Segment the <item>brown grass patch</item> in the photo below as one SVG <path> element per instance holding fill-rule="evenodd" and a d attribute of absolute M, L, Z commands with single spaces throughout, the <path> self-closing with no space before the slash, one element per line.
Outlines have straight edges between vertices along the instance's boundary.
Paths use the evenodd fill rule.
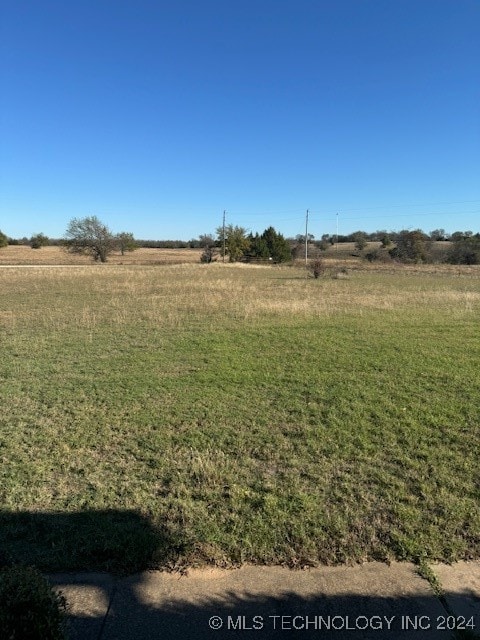
<path fill-rule="evenodd" d="M 10 245 L 0 250 L 0 265 L 88 265 L 95 264 L 89 256 L 71 254 L 56 246 L 50 246 L 34 249 L 24 245 L 17 246 Z M 170 249 L 140 248 L 135 251 L 127 253 L 123 256 L 118 252 L 113 253 L 108 260 L 108 264 L 121 265 L 179 264 L 200 262 L 201 249 Z"/>
<path fill-rule="evenodd" d="M 458 268 L 449 265 L 400 268 L 397 273 L 353 270 L 342 280 L 328 275 L 317 280 L 305 277 L 305 270 L 284 266 L 255 266 L 240 264 L 183 264 L 162 266 L 114 265 L 104 267 L 89 263 L 90 265 L 73 269 L 67 267 L 0 270 L 0 279 L 4 302 L 0 317 L 0 326 L 10 331 L 31 323 L 58 331 L 70 326 L 92 330 L 99 326 L 153 323 L 157 327 L 165 326 L 178 327 L 186 323 L 215 324 L 228 318 L 238 321 L 267 322 L 276 317 L 288 322 L 337 314 L 361 315 L 372 310 L 401 312 L 410 316 L 420 310 L 436 312 L 449 310 L 453 315 L 476 312 L 480 309 L 479 268 L 463 267 L 463 277 L 458 277 Z"/>

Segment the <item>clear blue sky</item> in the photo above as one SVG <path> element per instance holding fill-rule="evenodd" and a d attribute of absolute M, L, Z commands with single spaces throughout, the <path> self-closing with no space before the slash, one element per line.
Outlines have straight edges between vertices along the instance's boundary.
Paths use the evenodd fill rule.
<path fill-rule="evenodd" d="M 131 231 L 140 239 L 188 239 L 216 229 L 226 208 L 228 221 L 259 232 L 271 224 L 288 237 L 304 232 L 305 210 L 310 209 L 310 230 L 316 237 L 335 232 L 337 211 L 340 231 L 413 228 L 480 231 L 480 1 L 474 0 L 23 0 L 0 0 L 0 230 L 15 238 L 41 231 L 55 238 L 63 235 L 70 218 L 96 215 L 115 231 Z"/>

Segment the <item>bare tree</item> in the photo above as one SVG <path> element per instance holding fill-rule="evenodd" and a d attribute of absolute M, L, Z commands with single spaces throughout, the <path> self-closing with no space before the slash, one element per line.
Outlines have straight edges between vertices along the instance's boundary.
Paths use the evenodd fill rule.
<path fill-rule="evenodd" d="M 90 255 L 95 261 L 106 262 L 109 254 L 113 252 L 116 246 L 116 239 L 110 230 L 95 216 L 91 216 L 80 219 L 74 217 L 70 222 L 67 228 L 64 240 L 64 246 L 68 252 Z"/>

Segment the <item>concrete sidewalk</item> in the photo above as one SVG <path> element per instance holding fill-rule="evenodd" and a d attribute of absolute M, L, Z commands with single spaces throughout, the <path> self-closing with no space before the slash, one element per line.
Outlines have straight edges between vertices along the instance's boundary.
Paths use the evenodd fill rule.
<path fill-rule="evenodd" d="M 160 572 L 147 572 L 119 579 L 106 574 L 61 574 L 49 576 L 53 585 L 63 591 L 70 605 L 69 636 L 72 640 L 141 640 L 184 638 L 201 640 L 231 638 L 307 638 L 368 640 L 472 638 L 471 631 L 480 634 L 480 562 L 461 563 L 451 566 L 435 564 L 431 567 L 441 584 L 444 594 L 442 598 L 436 596 L 429 582 L 418 575 L 415 566 L 405 563 L 382 564 L 374 563 L 351 567 L 324 567 L 300 571 L 277 567 L 260 567 L 246 566 L 235 570 L 205 569 L 191 571 L 185 576 Z M 455 635 L 454 626 L 465 630 L 463 635 Z"/>

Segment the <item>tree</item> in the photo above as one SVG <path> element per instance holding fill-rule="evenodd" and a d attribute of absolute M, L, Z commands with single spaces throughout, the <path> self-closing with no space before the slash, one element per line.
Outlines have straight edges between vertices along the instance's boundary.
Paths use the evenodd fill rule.
<path fill-rule="evenodd" d="M 42 233 L 40 233 L 33 235 L 30 239 L 30 244 L 33 249 L 40 249 L 40 248 L 49 244 L 49 239 L 47 236 Z"/>
<path fill-rule="evenodd" d="M 399 260 L 402 262 L 426 262 L 428 257 L 427 254 L 427 246 L 426 244 L 427 236 L 419 229 L 413 231 L 405 230 L 399 232 L 396 241 L 396 246 L 389 252 L 392 258 Z"/>
<path fill-rule="evenodd" d="M 446 258 L 446 262 L 453 264 L 460 264 L 473 265 L 480 264 L 480 234 L 476 234 L 475 236 L 462 237 L 455 240 Z"/>
<path fill-rule="evenodd" d="M 226 253 L 228 254 L 230 262 L 236 262 L 248 251 L 250 243 L 245 231 L 247 230 L 242 227 L 230 224 L 225 227 L 225 239 L 223 233 L 223 227 L 217 227 L 217 233 L 218 239 L 221 244 L 225 241 Z"/>
<path fill-rule="evenodd" d="M 352 235 L 354 243 L 355 241 L 355 246 L 358 251 L 362 251 L 367 245 L 367 237 L 366 233 L 361 231 L 358 231 L 353 234 Z"/>
<path fill-rule="evenodd" d="M 256 233 L 254 237 L 252 233 L 249 236 L 249 242 L 250 244 L 248 252 L 250 256 L 255 257 L 253 258 L 267 259 L 271 257 L 268 245 L 264 237 Z"/>
<path fill-rule="evenodd" d="M 90 255 L 95 261 L 106 262 L 109 254 L 113 252 L 116 244 L 116 240 L 111 231 L 95 216 L 91 216 L 80 219 L 74 217 L 68 225 L 64 239 L 64 243 L 66 250 L 72 253 L 76 253 Z"/>
<path fill-rule="evenodd" d="M 430 231 L 430 239 L 433 241 L 443 241 L 447 239 L 447 235 L 445 230 L 442 228 Z"/>
<path fill-rule="evenodd" d="M 214 237 L 210 234 L 201 234 L 198 239 L 198 241 L 195 241 L 199 247 L 203 248 L 212 247 L 216 246 L 216 241 Z"/>
<path fill-rule="evenodd" d="M 8 238 L 0 229 L 0 248 L 2 248 L 8 245 Z"/>
<path fill-rule="evenodd" d="M 138 244 L 136 242 L 132 233 L 125 232 L 121 232 L 116 235 L 116 240 L 122 256 L 127 252 L 132 252 L 138 248 Z"/>
<path fill-rule="evenodd" d="M 268 251 L 269 257 L 271 257 L 274 262 L 285 262 L 291 260 L 292 254 L 289 243 L 282 234 L 278 233 L 273 227 L 269 227 L 264 231 L 260 237 L 263 241 Z"/>
<path fill-rule="evenodd" d="M 299 243 L 305 243 L 305 234 L 297 234 L 295 238 L 298 244 Z M 315 238 L 314 234 L 308 233 L 307 235 L 307 239 L 308 243 L 312 243 Z M 325 235 L 321 238 L 324 239 L 324 236 L 328 236 L 328 234 L 323 234 Z"/>

